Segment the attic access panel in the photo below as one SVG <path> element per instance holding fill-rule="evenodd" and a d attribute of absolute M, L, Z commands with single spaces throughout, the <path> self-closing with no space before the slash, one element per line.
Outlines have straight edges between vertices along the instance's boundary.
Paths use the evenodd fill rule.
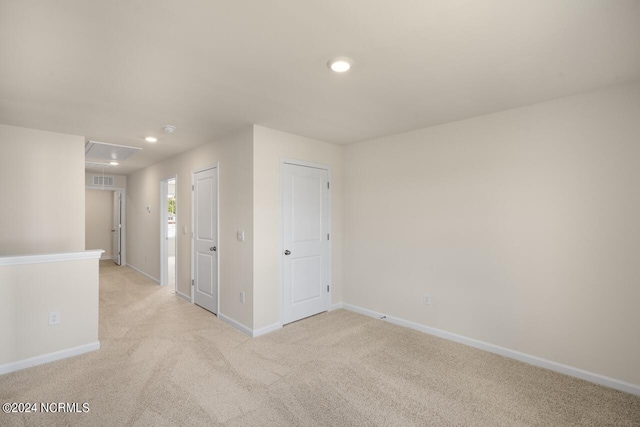
<path fill-rule="evenodd" d="M 88 169 L 100 169 L 115 168 L 115 165 L 111 165 L 110 163 L 101 162 L 97 162 L 85 161 L 85 168 Z"/>
<path fill-rule="evenodd" d="M 132 147 L 106 143 L 94 141 L 87 141 L 85 148 L 85 158 L 89 159 L 111 161 L 121 161 L 125 160 L 142 149 L 138 147 Z"/>

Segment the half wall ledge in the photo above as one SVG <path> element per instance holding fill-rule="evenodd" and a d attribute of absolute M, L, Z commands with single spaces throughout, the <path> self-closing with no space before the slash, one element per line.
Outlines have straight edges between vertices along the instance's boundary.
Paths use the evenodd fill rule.
<path fill-rule="evenodd" d="M 98 334 L 99 320 L 99 259 L 103 250 L 89 250 L 76 252 L 7 256 L 0 256 L 0 322 L 3 326 L 0 332 L 0 374 L 3 374 L 100 349 Z"/>

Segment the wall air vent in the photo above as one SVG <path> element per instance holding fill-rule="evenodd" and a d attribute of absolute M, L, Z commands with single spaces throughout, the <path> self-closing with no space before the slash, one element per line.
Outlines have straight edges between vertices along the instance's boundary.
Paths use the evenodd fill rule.
<path fill-rule="evenodd" d="M 99 175 L 101 176 L 94 175 L 93 178 L 93 185 L 96 186 L 113 186 L 114 184 L 114 177 L 112 176 L 105 176 Z"/>

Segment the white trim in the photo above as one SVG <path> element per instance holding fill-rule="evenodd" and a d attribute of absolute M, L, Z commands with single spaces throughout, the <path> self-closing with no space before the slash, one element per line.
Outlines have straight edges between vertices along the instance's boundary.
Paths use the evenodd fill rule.
<path fill-rule="evenodd" d="M 181 292 L 176 290 L 176 294 L 183 299 L 188 302 L 191 303 L 191 299 L 190 296 L 185 294 Z"/>
<path fill-rule="evenodd" d="M 329 312 L 344 308 L 344 304 L 341 302 L 333 304 L 329 307 Z"/>
<path fill-rule="evenodd" d="M 220 225 L 220 166 L 219 162 L 216 162 L 215 170 L 216 176 L 216 227 L 217 249 L 216 253 L 217 261 L 217 267 L 216 271 L 217 275 L 217 309 L 216 313 L 220 313 L 221 298 L 221 294 L 220 290 L 221 286 L 220 263 L 220 256 L 221 250 L 224 250 L 224 247 L 221 248 Z"/>
<path fill-rule="evenodd" d="M 195 227 L 194 223 L 195 213 L 194 214 L 195 199 L 194 194 L 195 196 L 195 172 L 193 169 L 191 172 L 191 189 L 190 193 L 191 209 L 190 238 L 190 247 L 191 245 L 190 259 L 191 263 L 190 268 L 191 269 L 190 276 L 190 281 L 189 285 L 190 291 L 189 301 L 194 305 L 194 297 L 195 267 L 195 262 L 194 258 L 195 254 L 195 246 L 194 231 Z"/>
<path fill-rule="evenodd" d="M 113 256 L 111 255 L 103 255 L 99 258 L 101 261 L 106 260 L 113 260 Z"/>
<path fill-rule="evenodd" d="M 253 337 L 253 331 L 252 329 L 233 319 L 221 313 L 218 313 L 218 318 L 231 326 L 244 333 L 251 337 Z"/>
<path fill-rule="evenodd" d="M 282 157 L 284 158 L 280 158 L 281 164 L 285 163 L 288 164 L 306 167 L 314 168 L 324 170 L 328 170 L 332 167 L 329 165 L 323 164 L 305 161 L 290 158 L 286 158 Z"/>
<path fill-rule="evenodd" d="M 282 328 L 282 326 L 279 322 L 254 330 L 224 314 L 219 312 L 218 318 L 241 332 L 242 332 L 250 337 L 254 338 L 273 332 Z"/>
<path fill-rule="evenodd" d="M 283 309 L 284 303 L 284 279 L 283 254 L 284 250 L 283 243 L 283 212 L 282 208 L 283 192 L 283 183 L 282 178 L 284 165 L 287 164 L 313 168 L 327 171 L 327 178 L 329 183 L 332 184 L 332 166 L 324 164 L 310 162 L 281 157 L 280 159 L 279 176 L 278 225 L 278 253 L 279 291 L 279 298 L 278 323 L 282 326 L 284 317 Z M 333 270 L 333 265 L 332 258 L 334 237 L 333 239 L 332 224 L 333 211 L 332 204 L 332 192 L 330 187 L 328 190 L 328 232 L 331 237 L 329 244 L 329 251 L 328 258 L 329 270 L 328 274 L 329 280 L 328 304 L 327 311 L 331 311 L 331 305 L 333 290 L 332 274 Z"/>
<path fill-rule="evenodd" d="M 282 328 L 282 325 L 278 322 L 271 325 L 266 326 L 262 328 L 256 329 L 252 331 L 252 337 L 254 338 L 273 332 Z"/>
<path fill-rule="evenodd" d="M 128 264 L 127 267 L 146 277 L 151 280 L 157 284 L 159 284 L 159 280 L 156 278 L 146 273 L 130 264 Z"/>
<path fill-rule="evenodd" d="M 90 250 L 75 252 L 67 252 L 43 254 L 9 256 L 0 256 L 0 267 L 7 266 L 44 263 L 71 261 L 94 259 L 99 259 L 104 252 L 101 248 L 96 250 Z"/>
<path fill-rule="evenodd" d="M 630 383 L 601 375 L 570 366 L 489 343 L 427 326 L 403 319 L 392 316 L 382 314 L 371 310 L 345 303 L 341 306 L 347 310 L 352 311 L 367 316 L 380 319 L 384 316 L 383 320 L 396 325 L 409 328 L 421 332 L 466 345 L 509 358 L 564 374 L 628 393 L 640 396 L 640 385 Z"/>
<path fill-rule="evenodd" d="M 95 351 L 100 349 L 100 341 L 95 341 L 95 342 L 50 353 L 18 361 L 0 365 L 0 375 L 51 362 L 79 355 L 90 352 Z"/>

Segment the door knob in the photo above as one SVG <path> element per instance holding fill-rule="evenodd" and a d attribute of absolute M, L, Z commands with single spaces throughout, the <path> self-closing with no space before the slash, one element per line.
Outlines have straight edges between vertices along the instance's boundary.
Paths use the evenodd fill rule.
<path fill-rule="evenodd" d="M 214 246 L 210 248 L 210 251 L 216 251 L 217 250 L 216 246 Z"/>
<path fill-rule="evenodd" d="M 288 250 L 285 250 L 284 253 L 285 255 L 289 255 L 292 253 Z"/>

